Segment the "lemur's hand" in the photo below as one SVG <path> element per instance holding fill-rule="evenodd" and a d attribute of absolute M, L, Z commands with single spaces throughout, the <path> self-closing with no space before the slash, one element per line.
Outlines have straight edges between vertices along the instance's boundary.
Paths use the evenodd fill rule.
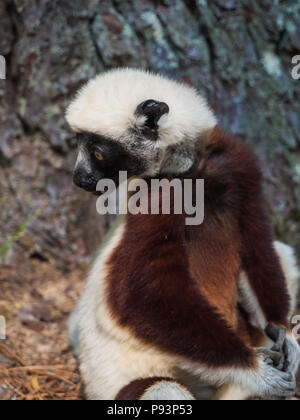
<path fill-rule="evenodd" d="M 296 376 L 300 365 L 300 347 L 297 341 L 291 334 L 287 334 L 287 330 L 284 328 L 278 328 L 273 324 L 269 324 L 265 331 L 269 338 L 273 340 L 275 344 L 269 352 L 270 359 L 274 360 L 274 366 L 278 369 L 287 372 L 291 373 Z M 277 358 L 276 354 L 273 354 L 274 352 L 282 356 L 281 360 L 278 362 L 276 362 Z M 279 361 L 279 355 L 278 358 Z"/>
<path fill-rule="evenodd" d="M 266 354 L 269 350 L 270 357 L 274 362 L 274 366 L 278 369 L 282 371 L 284 370 L 285 360 L 284 344 L 286 339 L 287 333 L 287 328 L 280 328 L 273 324 L 269 324 L 265 330 L 266 334 L 275 344 L 270 350 L 266 349 Z"/>
<path fill-rule="evenodd" d="M 299 360 L 295 356 L 295 346 L 292 347 L 287 335 L 287 330 L 284 328 L 280 328 L 273 324 L 269 324 L 265 331 L 268 337 L 275 343 L 271 349 L 265 348 L 257 349 L 257 354 L 260 361 L 260 367 L 257 373 L 256 381 L 260 384 L 259 386 L 262 391 L 258 396 L 268 396 L 287 397 L 294 396 L 296 391 L 295 368 L 295 363 L 298 367 Z"/>
<path fill-rule="evenodd" d="M 281 353 L 269 348 L 259 348 L 258 350 L 257 348 L 257 353 L 261 355 L 263 358 L 266 364 L 275 367 L 279 370 L 283 371 L 285 360 L 284 355 Z"/>
<path fill-rule="evenodd" d="M 259 360 L 259 370 L 248 375 L 248 385 L 255 396 L 266 397 L 274 396 L 281 397 L 287 397 L 294 396 L 296 391 L 296 383 L 295 376 L 291 373 L 278 370 L 273 364 L 273 358 L 270 362 L 270 354 L 265 354 L 265 352 L 258 348 L 257 352 Z"/>

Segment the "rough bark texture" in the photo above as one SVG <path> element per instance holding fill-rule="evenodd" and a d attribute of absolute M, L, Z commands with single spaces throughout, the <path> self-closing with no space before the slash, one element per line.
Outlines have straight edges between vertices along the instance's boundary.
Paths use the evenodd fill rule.
<path fill-rule="evenodd" d="M 75 157 L 74 143 L 64 119 L 65 108 L 74 93 L 82 83 L 97 73 L 116 66 L 130 66 L 148 68 L 193 84 L 205 94 L 218 115 L 221 126 L 253 145 L 260 156 L 264 168 L 266 192 L 278 237 L 296 246 L 300 254 L 300 81 L 293 80 L 291 59 L 300 50 L 300 1 L 258 0 L 162 0 L 89 0 L 2 0 L 0 4 L 0 53 L 7 58 L 7 81 L 0 81 L 0 207 L 0 246 L 26 222 L 26 231 L 5 255 L 5 263 L 22 267 L 30 257 L 53 261 L 61 267 L 70 268 L 95 250 L 108 222 L 95 214 L 95 200 L 72 186 L 71 175 Z M 29 215 L 35 215 L 34 220 L 28 220 Z"/>

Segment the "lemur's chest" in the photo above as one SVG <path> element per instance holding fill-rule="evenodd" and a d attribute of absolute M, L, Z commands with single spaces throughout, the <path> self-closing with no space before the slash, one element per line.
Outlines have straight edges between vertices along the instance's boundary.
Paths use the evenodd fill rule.
<path fill-rule="evenodd" d="M 145 216 L 128 216 L 119 230 L 117 238 L 112 241 L 104 252 L 105 257 L 101 269 L 104 274 L 101 289 L 101 297 L 105 302 L 105 306 L 113 318 L 115 323 L 121 327 L 138 327 L 146 331 L 148 327 L 172 316 L 175 328 L 181 325 L 183 314 L 188 319 L 195 300 L 201 298 L 207 300 L 233 327 L 237 327 L 238 317 L 236 308 L 237 298 L 237 281 L 240 265 L 238 239 L 233 237 L 233 232 L 228 233 L 222 232 L 222 226 L 219 227 L 219 236 L 207 239 L 210 233 L 209 219 L 205 228 L 199 228 L 195 238 L 190 238 L 191 232 L 186 230 L 182 215 L 160 216 L 149 215 Z M 202 239 L 206 246 L 201 246 Z"/>

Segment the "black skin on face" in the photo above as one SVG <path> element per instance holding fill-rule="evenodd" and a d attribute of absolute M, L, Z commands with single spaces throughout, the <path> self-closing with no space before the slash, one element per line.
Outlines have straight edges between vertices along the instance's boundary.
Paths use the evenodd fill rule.
<path fill-rule="evenodd" d="M 90 170 L 89 174 L 84 166 L 76 168 L 74 175 L 74 183 L 85 190 L 95 192 L 98 181 L 105 178 L 113 180 L 118 187 L 119 183 L 119 171 L 128 171 L 128 177 L 137 176 L 146 172 L 147 168 L 147 162 L 128 152 L 124 146 L 119 142 L 91 133 L 85 132 L 76 135 L 80 147 L 84 147 L 86 152 L 90 157 Z M 158 122 L 163 115 L 169 113 L 169 107 L 166 103 L 157 101 L 152 99 L 149 99 L 138 105 L 135 113 L 146 117 L 145 123 L 142 129 L 138 130 L 137 139 L 141 134 L 142 138 L 154 141 L 158 140 Z M 95 155 L 97 153 L 102 156 L 102 160 L 97 159 Z"/>
<path fill-rule="evenodd" d="M 143 174 L 147 168 L 145 162 L 129 153 L 119 142 L 91 133 L 78 133 L 77 135 L 78 147 L 83 146 L 90 157 L 91 169 L 91 173 L 87 175 L 85 168 L 76 168 L 74 175 L 74 181 L 76 185 L 86 190 L 95 192 L 97 184 L 100 180 L 105 178 L 113 180 L 118 187 L 119 183 L 119 171 L 128 171 L 128 178 L 137 175 Z M 96 151 L 103 156 L 103 160 L 99 161 L 95 156 Z"/>

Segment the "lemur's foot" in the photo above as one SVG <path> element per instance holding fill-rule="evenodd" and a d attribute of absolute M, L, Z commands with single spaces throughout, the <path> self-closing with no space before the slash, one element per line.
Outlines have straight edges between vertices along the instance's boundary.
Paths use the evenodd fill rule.
<path fill-rule="evenodd" d="M 263 356 L 262 357 L 265 363 L 268 365 L 275 367 L 279 370 L 283 370 L 285 359 L 282 353 L 273 350 L 269 348 L 260 348 L 256 350 L 258 351 L 256 352 Z"/>
<path fill-rule="evenodd" d="M 259 361 L 259 367 L 258 371 L 253 372 L 253 377 L 250 373 L 247 379 L 249 388 L 253 391 L 254 395 L 263 396 L 273 396 L 286 398 L 287 397 L 291 397 L 295 395 L 296 387 L 296 381 L 293 374 L 279 370 L 274 364 L 278 359 L 278 352 L 274 352 L 269 349 L 258 349 L 257 353 Z"/>

